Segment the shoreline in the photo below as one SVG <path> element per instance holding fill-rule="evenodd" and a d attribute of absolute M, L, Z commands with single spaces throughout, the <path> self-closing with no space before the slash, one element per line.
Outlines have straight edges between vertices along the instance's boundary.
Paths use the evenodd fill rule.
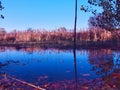
<path fill-rule="evenodd" d="M 56 41 L 58 42 L 54 41 L 42 41 L 40 42 L 0 42 L 0 47 L 6 46 L 7 47 L 15 47 L 17 49 L 23 48 L 36 47 L 45 48 L 48 49 L 46 48 L 50 49 L 49 48 L 64 49 L 73 49 L 73 42 L 71 41 Z M 76 49 L 114 49 L 112 50 L 116 49 L 114 50 L 120 50 L 120 42 L 77 42 L 76 45 Z"/>

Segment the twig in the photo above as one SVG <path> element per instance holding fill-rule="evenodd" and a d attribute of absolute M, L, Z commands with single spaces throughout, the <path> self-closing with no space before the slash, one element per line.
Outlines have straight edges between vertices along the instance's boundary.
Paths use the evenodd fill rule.
<path fill-rule="evenodd" d="M 13 77 L 7 75 L 8 78 L 15 80 L 22 83 L 32 87 L 39 90 L 47 90 L 45 89 L 40 87 L 27 82 L 17 79 Z"/>

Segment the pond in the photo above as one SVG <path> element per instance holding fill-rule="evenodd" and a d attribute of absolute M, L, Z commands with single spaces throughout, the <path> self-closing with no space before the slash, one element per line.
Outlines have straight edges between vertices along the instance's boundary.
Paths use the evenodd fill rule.
<path fill-rule="evenodd" d="M 38 86 L 44 89 L 49 90 L 99 90 L 119 90 L 120 88 L 120 51 L 116 51 L 109 49 L 88 50 L 75 50 L 77 51 L 71 50 L 65 50 L 51 49 L 31 48 L 25 48 L 17 50 L 15 48 L 11 47 L 1 47 L 0 50 L 0 90 L 4 89 L 13 90 L 13 89 L 18 90 L 37 90 L 37 88 L 33 86 Z"/>

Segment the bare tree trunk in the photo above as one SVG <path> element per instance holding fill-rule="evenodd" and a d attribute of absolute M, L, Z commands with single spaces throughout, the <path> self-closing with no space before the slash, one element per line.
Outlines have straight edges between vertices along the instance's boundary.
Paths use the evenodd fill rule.
<path fill-rule="evenodd" d="M 74 57 L 74 67 L 75 73 L 74 71 L 75 75 L 75 83 L 76 81 L 75 86 L 75 90 L 78 90 L 78 82 L 77 71 L 76 58 L 76 33 L 77 19 L 77 0 L 75 0 L 75 15 L 74 28 L 74 45 L 73 49 Z"/>
<path fill-rule="evenodd" d="M 74 48 L 76 48 L 76 32 L 77 20 L 77 0 L 75 0 L 75 15 L 74 28 Z"/>

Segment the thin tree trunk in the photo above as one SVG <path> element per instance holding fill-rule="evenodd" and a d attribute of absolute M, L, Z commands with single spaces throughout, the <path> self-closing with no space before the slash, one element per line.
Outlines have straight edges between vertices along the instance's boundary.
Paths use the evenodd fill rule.
<path fill-rule="evenodd" d="M 75 0 L 75 15 L 74 28 L 74 48 L 76 48 L 76 32 L 77 20 L 77 0 Z"/>
<path fill-rule="evenodd" d="M 78 90 L 78 82 L 77 71 L 76 58 L 76 33 L 77 19 L 77 0 L 75 0 L 75 15 L 74 28 L 74 45 L 73 49 L 74 57 L 74 63 L 75 77 L 75 83 L 76 81 L 75 86 L 75 90 Z"/>

